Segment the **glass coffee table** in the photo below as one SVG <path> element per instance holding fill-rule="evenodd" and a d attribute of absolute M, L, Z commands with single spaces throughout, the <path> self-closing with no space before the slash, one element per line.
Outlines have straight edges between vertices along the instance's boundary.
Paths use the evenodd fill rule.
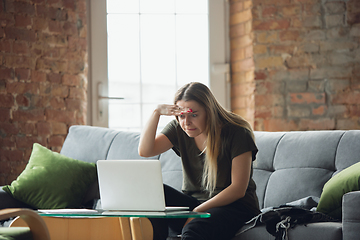
<path fill-rule="evenodd" d="M 159 212 L 141 212 L 119 211 L 109 211 L 81 209 L 57 209 L 55 210 L 39 210 L 38 213 L 44 220 L 49 230 L 50 236 L 52 240 L 96 240 L 100 239 L 113 240 L 152 240 L 153 236 L 153 231 L 152 226 L 148 218 L 206 218 L 210 217 L 210 213 L 202 213 L 187 211 Z M 11 226 L 22 226 L 22 220 L 15 220 Z"/>

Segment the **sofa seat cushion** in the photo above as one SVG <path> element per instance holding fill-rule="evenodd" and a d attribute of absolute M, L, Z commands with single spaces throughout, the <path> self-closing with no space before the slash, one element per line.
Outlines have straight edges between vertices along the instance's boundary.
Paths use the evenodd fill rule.
<path fill-rule="evenodd" d="M 32 233 L 28 227 L 1 227 L 0 230 L 0 240 L 29 240 L 33 239 Z"/>
<path fill-rule="evenodd" d="M 342 239 L 342 224 L 338 222 L 322 222 L 320 223 L 312 223 L 304 225 L 300 225 L 296 226 L 288 231 L 289 239 L 294 240 L 317 240 L 321 239 L 332 240 L 337 240 Z M 265 225 L 261 225 L 244 232 L 240 234 L 235 236 L 232 240 L 244 240 L 265 239 L 274 239 L 274 236 L 273 236 L 267 232 Z M 240 231 L 241 231 L 247 227 L 243 227 Z"/>
<path fill-rule="evenodd" d="M 3 190 L 10 194 L 16 199 L 25 203 L 35 208 L 40 209 L 69 208 L 76 208 L 80 207 L 81 203 L 90 184 L 94 182 L 96 178 L 96 169 L 95 164 L 81 161 L 73 159 L 52 151 L 36 143 L 35 143 L 28 163 L 24 171 L 9 185 L 3 187 Z"/>

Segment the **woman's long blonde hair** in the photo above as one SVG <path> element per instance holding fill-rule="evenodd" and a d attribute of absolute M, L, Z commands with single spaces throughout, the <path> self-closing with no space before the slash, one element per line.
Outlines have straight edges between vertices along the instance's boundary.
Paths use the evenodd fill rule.
<path fill-rule="evenodd" d="M 223 108 L 218 102 L 208 87 L 201 83 L 193 82 L 185 85 L 177 91 L 174 101 L 175 105 L 179 100 L 188 101 L 195 101 L 204 107 L 207 116 L 206 123 L 206 127 L 205 131 L 207 135 L 206 154 L 202 179 L 202 186 L 212 195 L 216 187 L 217 179 L 217 171 L 218 167 L 217 162 L 218 157 L 221 151 L 221 131 L 224 124 L 228 123 L 237 125 L 245 128 L 249 130 L 253 138 L 254 138 L 252 127 L 245 119 Z"/>

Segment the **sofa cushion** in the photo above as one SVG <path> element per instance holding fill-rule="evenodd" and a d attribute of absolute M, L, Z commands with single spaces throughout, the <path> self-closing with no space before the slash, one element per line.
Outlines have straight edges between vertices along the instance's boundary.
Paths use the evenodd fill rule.
<path fill-rule="evenodd" d="M 322 187 L 327 180 L 331 177 L 331 173 L 326 170 L 322 169 L 310 168 L 291 168 L 287 169 L 283 169 L 275 171 L 270 177 L 267 188 L 267 192 L 264 199 L 265 207 L 276 207 L 286 203 L 290 202 L 309 196 L 320 196 Z"/>
<path fill-rule="evenodd" d="M 96 178 L 96 169 L 95 164 L 85 162 L 73 159 L 52 151 L 36 143 L 35 143 L 28 163 L 24 171 L 9 185 L 2 188 L 16 199 L 17 199 L 35 208 L 42 209 L 67 208 L 76 208 L 80 206 L 84 196 L 90 184 L 94 182 Z"/>
<path fill-rule="evenodd" d="M 181 159 L 177 154 L 176 156 L 175 152 L 171 149 L 160 155 L 159 159 L 161 163 L 162 168 L 162 172 L 163 182 L 168 185 L 178 190 L 179 191 L 181 191 L 182 187 L 183 179 L 182 166 Z"/>
<path fill-rule="evenodd" d="M 109 147 L 107 157 L 106 159 L 111 160 L 116 160 L 137 159 L 143 159 L 145 158 L 139 156 L 138 152 L 138 148 L 140 136 L 140 133 L 134 132 L 119 131 L 114 138 Z M 148 159 L 158 159 L 159 157 L 158 155 L 150 158 Z"/>
<path fill-rule="evenodd" d="M 338 219 L 341 219 L 342 211 L 342 196 L 346 193 L 359 190 L 360 172 L 360 162 L 359 162 L 345 169 L 330 179 L 324 186 L 317 209 L 317 211 L 321 212 Z"/>
<path fill-rule="evenodd" d="M 257 154 L 256 159 L 253 164 L 254 169 L 253 174 L 253 178 L 257 186 L 256 192 L 258 197 L 259 203 L 260 208 L 264 208 L 264 198 L 265 198 L 268 181 L 271 175 L 275 170 L 273 166 L 273 162 L 275 153 L 279 142 L 286 133 L 280 132 L 269 132 L 255 131 L 254 133 L 257 146 L 260 151 Z"/>
<path fill-rule="evenodd" d="M 115 130 L 101 127 L 85 126 L 70 126 L 69 131 L 60 153 L 66 156 L 74 159 L 81 160 L 86 162 L 95 163 L 101 159 L 107 159 L 108 154 L 110 146 L 116 136 L 119 132 Z"/>
<path fill-rule="evenodd" d="M 341 138 L 339 143 L 337 149 L 335 164 L 336 170 L 333 175 L 335 175 L 343 170 L 348 167 L 360 161 L 360 144 L 359 137 L 360 131 L 358 130 L 348 130 L 350 131 L 345 131 Z"/>
<path fill-rule="evenodd" d="M 311 131 L 295 132 L 277 133 L 255 132 L 256 140 L 259 150 L 259 154 L 254 165 L 254 180 L 257 185 L 257 192 L 259 199 L 260 206 L 263 208 L 274 206 L 278 206 L 304 197 L 311 196 L 320 197 L 323 185 L 331 178 L 336 169 L 335 163 L 337 147 L 344 131 Z"/>

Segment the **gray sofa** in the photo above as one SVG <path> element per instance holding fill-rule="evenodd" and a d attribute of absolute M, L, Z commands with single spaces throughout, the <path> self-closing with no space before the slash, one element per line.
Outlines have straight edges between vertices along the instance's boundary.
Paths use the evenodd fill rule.
<path fill-rule="evenodd" d="M 316 199 L 320 197 L 323 186 L 331 177 L 360 160 L 360 130 L 351 131 L 314 131 L 292 132 L 255 132 L 256 142 L 259 149 L 257 159 L 254 163 L 254 173 L 253 177 L 257 185 L 257 193 L 261 209 L 280 205 L 309 197 Z M 105 128 L 85 126 L 72 126 L 62 148 L 61 153 L 69 157 L 93 163 L 100 159 L 140 159 L 137 150 L 139 138 L 139 133 L 129 132 L 123 132 Z M 360 238 L 360 192 L 356 191 L 344 195 L 343 202 L 343 211 L 342 222 L 326 222 L 301 225 L 289 230 L 289 240 L 318 240 L 322 239 L 331 240 L 352 240 Z M 182 172 L 180 158 L 171 150 L 170 150 L 153 158 L 161 160 L 164 183 L 180 190 L 182 182 Z M 235 236 L 233 240 L 275 239 L 266 231 L 265 226 L 258 226 Z M 97 183 L 93 184 L 83 202 L 88 203 L 99 197 Z M 5 192 L 0 192 L 0 201 L 7 202 L 16 206 L 20 203 L 13 202 L 8 198 L 4 198 Z"/>

